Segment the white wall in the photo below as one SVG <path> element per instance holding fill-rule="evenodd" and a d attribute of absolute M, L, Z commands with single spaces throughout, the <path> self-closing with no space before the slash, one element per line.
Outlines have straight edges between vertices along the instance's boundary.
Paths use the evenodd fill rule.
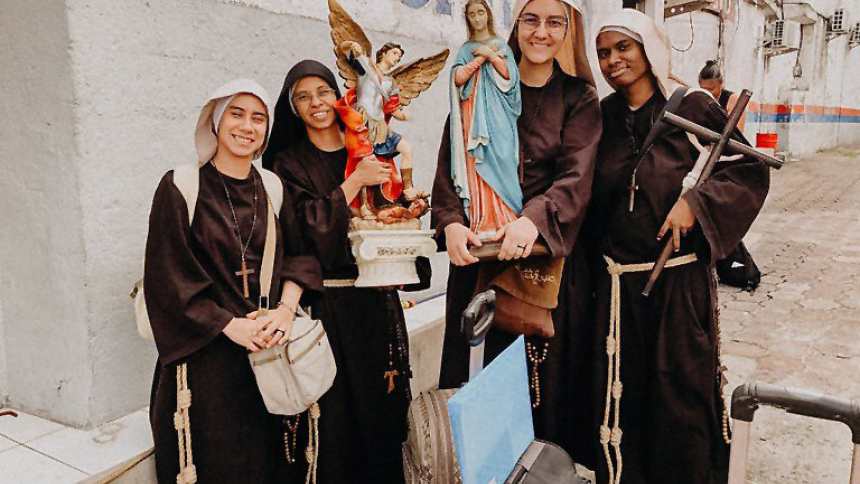
<path fill-rule="evenodd" d="M 155 357 L 153 347 L 136 336 L 128 290 L 141 273 L 147 219 L 152 193 L 163 172 L 194 157 L 192 134 L 198 111 L 210 90 L 237 76 L 257 78 L 276 96 L 288 69 L 299 60 L 313 57 L 334 65 L 327 24 L 319 20 L 266 8 L 223 1 L 178 2 L 171 0 L 91 0 L 62 3 L 44 1 L 0 3 L 0 46 L 0 63 L 18 68 L 0 69 L 0 83 L 8 93 L 0 99 L 0 161 L 6 173 L 0 182 L 2 224 L 13 229 L 0 231 L 0 299 L 3 313 L 0 322 L 0 400 L 28 412 L 80 427 L 91 427 L 146 405 Z M 459 45 L 466 36 L 462 18 L 437 12 L 435 3 L 416 10 L 399 1 L 379 2 L 364 1 L 343 3 L 367 26 L 371 17 L 395 8 L 382 17 L 403 35 L 390 39 L 404 43 L 409 59 Z M 413 103 L 413 110 L 422 113 L 421 120 L 397 127 L 416 147 L 418 185 L 430 188 L 447 105 L 444 79 Z M 305 2 L 278 2 L 281 6 L 302 12 Z M 371 31 L 369 35 L 377 46 L 391 37 Z M 452 37 L 444 43 L 443 30 Z"/>
<path fill-rule="evenodd" d="M 846 35 L 826 42 L 823 16 L 830 16 L 836 7 L 844 7 L 860 16 L 860 5 L 854 0 L 811 0 L 815 23 L 804 26 L 803 46 L 799 54 L 804 74 L 799 80 L 792 76 L 798 52 L 766 57 L 760 46 L 763 24 L 775 14 L 770 8 L 745 0 L 738 3 L 739 14 L 725 25 L 724 74 L 726 87 L 736 92 L 746 87 L 754 92 L 753 102 L 782 105 L 860 108 L 860 92 L 855 88 L 860 70 L 860 48 L 848 49 Z M 698 73 L 706 61 L 718 57 L 719 22 L 717 15 L 701 11 L 666 19 L 666 27 L 675 48 L 686 49 L 691 41 L 690 24 L 691 15 L 693 20 L 695 41 L 688 52 L 673 51 L 672 61 L 675 73 L 688 83 L 697 84 Z M 746 135 L 753 141 L 757 132 L 777 133 L 780 139 L 778 150 L 801 155 L 844 144 L 860 142 L 860 124 L 828 123 L 809 118 L 808 110 L 805 120 L 797 119 L 790 123 L 747 123 Z"/>
<path fill-rule="evenodd" d="M 77 163 L 76 126 L 73 68 L 69 53 L 69 37 L 65 5 L 61 2 L 40 0 L 28 2 L 0 2 L 0 83 L 4 89 L 0 102 L 0 163 L 5 174 L 0 179 L 0 218 L 4 228 L 0 232 L 0 295 L 3 313 L 3 346 L 7 363 L 3 391 L 10 403 L 22 410 L 80 425 L 88 421 L 89 406 L 88 399 L 92 381 L 89 353 L 87 276 L 82 224 L 83 209 L 79 197 L 79 167 Z"/>

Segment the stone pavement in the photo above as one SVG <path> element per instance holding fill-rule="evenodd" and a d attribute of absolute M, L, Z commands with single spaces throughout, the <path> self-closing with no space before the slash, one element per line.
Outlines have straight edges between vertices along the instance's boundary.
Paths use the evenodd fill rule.
<path fill-rule="evenodd" d="M 749 249 L 762 271 L 762 283 L 753 294 L 722 286 L 720 292 L 724 364 L 729 367 L 727 393 L 740 383 L 757 381 L 799 387 L 860 401 L 860 147 L 813 155 L 789 164 L 772 176 L 771 191 L 764 209 L 746 238 Z M 763 409 L 758 412 L 752 432 L 748 482 L 758 484 L 809 483 L 824 484 L 847 483 L 852 449 L 849 430 L 844 425 L 789 415 L 777 410 Z"/>

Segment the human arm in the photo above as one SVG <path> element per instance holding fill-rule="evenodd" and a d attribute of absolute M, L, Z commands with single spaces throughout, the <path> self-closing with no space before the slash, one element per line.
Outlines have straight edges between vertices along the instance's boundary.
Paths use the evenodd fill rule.
<path fill-rule="evenodd" d="M 375 156 L 371 155 L 364 158 L 356 165 L 356 169 L 346 179 L 339 188 L 343 191 L 347 205 L 351 204 L 363 187 L 379 185 L 390 180 L 390 174 L 391 170 L 390 165 L 379 160 Z"/>
<path fill-rule="evenodd" d="M 736 160 L 718 162 L 709 178 L 683 195 L 683 200 L 688 204 L 701 228 L 707 243 L 707 252 L 700 254 L 712 260 L 722 259 L 735 248 L 752 224 L 764 204 L 769 188 L 770 175 L 767 166 L 747 156 Z M 686 97 L 677 114 L 716 132 L 722 132 L 727 121 L 726 114 L 714 100 L 703 94 L 695 92 Z M 733 134 L 734 139 L 748 144 L 740 132 L 736 130 Z M 694 159 L 699 153 L 691 146 L 691 155 Z M 733 155 L 728 149 L 725 155 Z"/>
<path fill-rule="evenodd" d="M 144 289 L 147 300 L 147 310 L 155 338 L 161 364 L 165 366 L 185 359 L 209 345 L 222 331 L 239 344 L 251 349 L 263 342 L 253 337 L 259 329 L 257 324 L 244 318 L 238 318 L 217 303 L 217 290 L 211 278 L 201 263 L 191 243 L 193 238 L 185 199 L 173 182 L 173 173 L 169 172 L 162 179 L 155 193 L 150 214 L 144 269 Z"/>
<path fill-rule="evenodd" d="M 554 174 L 552 183 L 544 192 L 533 197 L 525 204 L 521 215 L 534 224 L 543 240 L 547 243 L 553 257 L 564 257 L 570 254 L 577 239 L 589 203 L 597 149 L 602 131 L 600 108 L 596 90 L 583 81 L 579 80 L 565 88 L 562 100 L 566 106 L 561 131 L 561 143 L 554 165 Z"/>
<path fill-rule="evenodd" d="M 454 187 L 451 172 L 450 118 L 444 127 L 437 160 L 437 169 L 432 190 L 431 219 L 431 226 L 436 232 L 436 239 L 440 247 L 447 250 L 452 263 L 456 265 L 466 265 L 479 261 L 468 253 L 468 245 L 470 241 L 477 247 L 482 246 L 479 238 L 466 225 L 465 209 Z"/>

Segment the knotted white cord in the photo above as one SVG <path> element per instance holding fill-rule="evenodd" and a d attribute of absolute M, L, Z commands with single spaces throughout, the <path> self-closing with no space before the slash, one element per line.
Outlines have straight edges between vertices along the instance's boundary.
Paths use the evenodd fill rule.
<path fill-rule="evenodd" d="M 177 367 L 177 409 L 174 415 L 174 425 L 177 431 L 178 438 L 179 458 L 179 473 L 177 476 L 177 484 L 195 484 L 197 480 L 196 468 L 193 462 L 192 446 L 190 424 L 191 391 L 188 385 L 187 368 L 187 364 L 182 364 Z"/>
<path fill-rule="evenodd" d="M 609 332 L 606 341 L 606 351 L 608 359 L 606 394 L 606 403 L 604 413 L 604 421 L 600 428 L 600 443 L 603 449 L 609 475 L 609 484 L 620 484 L 623 467 L 623 461 L 621 451 L 621 445 L 623 433 L 620 424 L 620 405 L 623 389 L 620 373 L 621 359 L 621 275 L 626 273 L 639 272 L 646 272 L 653 269 L 655 263 L 629 264 L 623 265 L 615 262 L 609 256 L 604 256 L 607 266 L 607 270 L 611 277 L 611 294 Z M 671 259 L 666 264 L 666 269 L 694 262 L 698 259 L 695 254 L 691 254 Z M 617 473 L 612 460 L 613 452 L 617 463 Z"/>

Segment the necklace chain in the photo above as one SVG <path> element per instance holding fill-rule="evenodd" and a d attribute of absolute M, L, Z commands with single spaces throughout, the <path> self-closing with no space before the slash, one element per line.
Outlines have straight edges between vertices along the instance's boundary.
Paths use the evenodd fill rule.
<path fill-rule="evenodd" d="M 217 173 L 224 189 L 233 220 L 235 231 L 239 244 L 241 252 L 241 259 L 244 264 L 245 260 L 245 255 L 253 235 L 257 220 L 257 203 L 258 199 L 257 188 L 257 178 L 255 172 L 252 166 L 251 173 L 254 183 L 253 210 L 254 210 L 251 228 L 247 240 L 243 243 L 241 235 L 240 228 L 234 207 L 227 185 L 221 172 L 218 170 L 213 158 L 211 162 Z"/>
<path fill-rule="evenodd" d="M 639 146 L 636 151 L 638 157 L 638 161 L 634 167 L 631 178 L 631 182 L 629 188 L 630 195 L 629 202 L 628 211 L 633 213 L 634 205 L 635 193 L 639 188 L 636 182 L 637 172 L 645 157 L 650 150 L 652 146 Z M 650 117 L 650 125 L 652 128 L 655 122 L 656 106 L 656 102 L 653 102 Z M 635 145 L 635 113 L 633 113 L 634 119 L 631 129 L 631 135 L 633 138 Z M 640 150 L 644 150 L 644 152 L 640 152 Z"/>
<path fill-rule="evenodd" d="M 520 140 L 520 154 L 519 175 L 520 183 L 524 183 L 524 166 L 526 161 L 525 154 L 525 142 L 530 135 L 534 126 L 537 116 L 540 111 L 546 88 L 553 79 L 555 75 L 554 69 L 553 71 L 543 86 L 540 87 L 541 90 L 538 102 L 532 116 L 524 135 Z"/>

